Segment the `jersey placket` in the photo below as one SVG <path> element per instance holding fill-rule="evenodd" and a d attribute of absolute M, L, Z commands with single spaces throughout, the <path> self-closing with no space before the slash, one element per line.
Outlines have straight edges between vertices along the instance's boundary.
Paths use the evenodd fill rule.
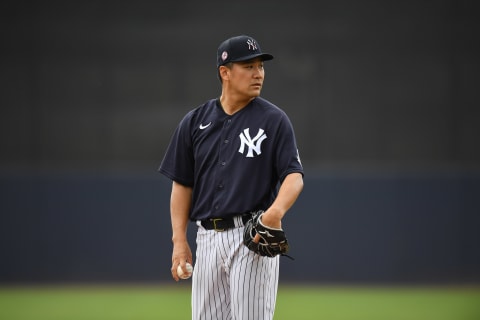
<path fill-rule="evenodd" d="M 218 213 L 219 208 L 222 208 L 222 198 L 226 191 L 225 188 L 225 178 L 228 173 L 228 167 L 229 151 L 230 153 L 229 147 L 231 143 L 231 139 L 229 135 L 232 119 L 228 118 L 224 121 L 221 133 L 221 137 L 219 141 L 219 145 L 218 164 L 217 163 L 218 168 L 216 178 L 217 176 L 216 185 L 216 189 L 214 197 L 214 210 Z M 219 213 L 222 214 L 222 212 Z"/>

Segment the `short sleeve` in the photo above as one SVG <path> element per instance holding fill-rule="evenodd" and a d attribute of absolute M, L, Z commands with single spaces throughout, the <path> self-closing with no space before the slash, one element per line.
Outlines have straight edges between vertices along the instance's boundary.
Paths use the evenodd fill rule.
<path fill-rule="evenodd" d="M 182 120 L 177 127 L 172 136 L 164 157 L 158 170 L 159 172 L 172 180 L 184 185 L 192 187 L 194 183 L 194 159 L 192 146 L 191 133 L 190 134 L 191 113 L 188 113 Z"/>
<path fill-rule="evenodd" d="M 281 119 L 280 119 L 277 133 L 276 156 L 275 164 L 278 176 L 281 182 L 288 174 L 296 172 L 304 175 L 303 167 L 300 158 L 293 127 L 291 122 L 285 113 Z"/>

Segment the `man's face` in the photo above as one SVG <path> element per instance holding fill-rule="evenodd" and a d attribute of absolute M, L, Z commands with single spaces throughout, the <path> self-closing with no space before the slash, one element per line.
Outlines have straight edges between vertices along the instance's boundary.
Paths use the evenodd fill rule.
<path fill-rule="evenodd" d="M 259 96 L 262 88 L 265 75 L 264 66 L 264 62 L 259 58 L 251 60 L 242 62 L 237 62 L 233 63 L 231 70 L 230 79 L 231 88 L 235 90 L 238 93 L 250 97 L 255 97 Z"/>

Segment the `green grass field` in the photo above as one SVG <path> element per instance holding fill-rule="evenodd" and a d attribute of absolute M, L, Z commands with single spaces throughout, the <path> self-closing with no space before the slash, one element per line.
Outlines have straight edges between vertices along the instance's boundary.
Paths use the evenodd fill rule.
<path fill-rule="evenodd" d="M 275 320 L 306 320 L 310 319 L 343 320 L 480 320 L 480 288 L 450 288 L 440 287 L 436 288 L 406 287 L 344 287 L 280 285 L 275 316 Z M 0 287 L 0 320 L 7 320 L 109 320 L 190 319 L 190 290 L 187 283 L 178 285 L 138 286 L 113 286 L 48 286 L 26 287 Z"/>

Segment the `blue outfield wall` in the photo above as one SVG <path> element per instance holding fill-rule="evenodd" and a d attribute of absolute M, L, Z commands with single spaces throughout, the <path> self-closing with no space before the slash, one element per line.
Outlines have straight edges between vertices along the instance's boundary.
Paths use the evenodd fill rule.
<path fill-rule="evenodd" d="M 284 226 L 291 244 L 291 251 L 294 261 L 282 257 L 281 281 L 331 283 L 480 283 L 480 174 L 369 174 L 319 173 L 305 177 L 305 188 L 298 201 L 284 219 Z M 171 246 L 171 231 L 169 213 L 170 182 L 156 173 L 150 175 L 14 175 L 4 174 L 0 176 L 0 283 L 71 282 L 152 282 L 170 280 Z M 190 224 L 189 231 L 192 249 L 195 250 L 194 236 L 196 225 Z"/>

